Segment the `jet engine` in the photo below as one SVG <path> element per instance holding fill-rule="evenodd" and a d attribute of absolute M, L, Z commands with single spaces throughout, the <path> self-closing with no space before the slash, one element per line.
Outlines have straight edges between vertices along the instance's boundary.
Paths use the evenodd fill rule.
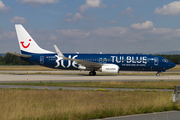
<path fill-rule="evenodd" d="M 105 64 L 98 70 L 104 73 L 119 73 L 119 66 L 114 64 Z"/>
<path fill-rule="evenodd" d="M 86 70 L 86 67 L 85 67 L 81 65 L 79 65 L 78 68 L 80 70 Z"/>

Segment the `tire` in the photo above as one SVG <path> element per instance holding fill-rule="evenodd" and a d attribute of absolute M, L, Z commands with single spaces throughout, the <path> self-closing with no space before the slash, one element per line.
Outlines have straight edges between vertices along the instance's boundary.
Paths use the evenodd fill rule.
<path fill-rule="evenodd" d="M 156 76 L 160 76 L 160 73 L 157 73 Z"/>
<path fill-rule="evenodd" d="M 94 74 L 91 70 L 89 73 L 90 76 L 93 76 Z"/>
<path fill-rule="evenodd" d="M 96 74 L 95 70 L 93 73 L 94 77 Z"/>

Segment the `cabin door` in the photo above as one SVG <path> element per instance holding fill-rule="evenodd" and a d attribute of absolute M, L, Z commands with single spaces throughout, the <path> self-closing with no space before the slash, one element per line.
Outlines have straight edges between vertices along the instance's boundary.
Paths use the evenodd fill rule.
<path fill-rule="evenodd" d="M 154 59 L 154 65 L 158 66 L 157 65 L 159 64 L 159 60 L 156 56 Z"/>
<path fill-rule="evenodd" d="M 40 64 L 44 64 L 44 56 L 40 56 Z"/>

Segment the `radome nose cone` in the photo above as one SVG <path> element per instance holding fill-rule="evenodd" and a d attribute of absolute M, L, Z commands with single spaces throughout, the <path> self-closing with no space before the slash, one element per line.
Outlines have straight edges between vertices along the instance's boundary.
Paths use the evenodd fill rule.
<path fill-rule="evenodd" d="M 170 64 L 171 69 L 172 68 L 176 66 L 177 65 L 172 62 Z"/>

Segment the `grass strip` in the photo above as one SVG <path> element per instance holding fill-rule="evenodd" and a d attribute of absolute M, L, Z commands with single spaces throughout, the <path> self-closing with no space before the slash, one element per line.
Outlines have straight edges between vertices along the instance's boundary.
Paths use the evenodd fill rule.
<path fill-rule="evenodd" d="M 0 89 L 0 95 L 4 97 L 0 97 L 0 118 L 4 120 L 11 120 L 9 119 L 18 120 L 85 120 L 103 118 L 110 117 L 127 115 L 145 113 L 160 112 L 165 111 L 178 110 L 180 107 L 179 105 L 171 102 L 172 92 L 155 92 L 133 91 L 134 92 L 128 91 L 84 91 L 54 90 L 32 90 L 10 89 Z"/>
<path fill-rule="evenodd" d="M 180 81 L 116 81 L 100 82 L 53 82 L 49 81 L 51 82 L 41 82 L 35 83 L 31 82 L 17 83 L 0 83 L 0 85 L 19 85 L 36 86 L 51 86 L 68 87 L 92 87 L 99 88 L 97 87 L 104 88 L 128 88 L 145 89 L 174 89 L 175 84 L 176 85 L 180 85 Z"/>

